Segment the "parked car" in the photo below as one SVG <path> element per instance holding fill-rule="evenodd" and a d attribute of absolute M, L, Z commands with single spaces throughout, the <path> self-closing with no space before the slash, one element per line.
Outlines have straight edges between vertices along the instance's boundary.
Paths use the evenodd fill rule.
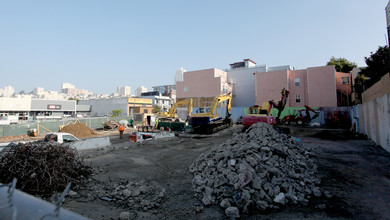
<path fill-rule="evenodd" d="M 77 141 L 79 141 L 79 139 L 73 135 L 69 133 L 59 132 L 57 133 L 47 133 L 44 138 L 43 141 L 54 141 L 60 143 L 67 143 Z"/>

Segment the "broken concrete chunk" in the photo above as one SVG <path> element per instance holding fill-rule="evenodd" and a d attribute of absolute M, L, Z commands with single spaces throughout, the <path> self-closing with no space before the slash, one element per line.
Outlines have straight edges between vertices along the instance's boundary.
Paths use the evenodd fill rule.
<path fill-rule="evenodd" d="M 260 150 L 266 152 L 270 152 L 270 148 L 268 147 L 261 147 Z"/>
<path fill-rule="evenodd" d="M 139 188 L 140 193 L 144 193 L 143 194 L 147 193 L 149 188 L 145 185 L 143 185 L 139 187 Z"/>
<path fill-rule="evenodd" d="M 220 207 L 225 208 L 227 208 L 231 206 L 231 205 L 228 199 L 223 199 L 220 204 Z"/>
<path fill-rule="evenodd" d="M 262 185 L 262 181 L 260 177 L 257 177 L 253 179 L 252 182 L 252 186 L 253 188 L 258 190 L 261 189 Z"/>
<path fill-rule="evenodd" d="M 225 213 L 227 217 L 232 218 L 238 218 L 240 217 L 238 208 L 236 207 L 229 207 L 225 209 Z"/>
<path fill-rule="evenodd" d="M 240 187 L 244 187 L 245 186 L 250 182 L 251 182 L 252 178 L 252 176 L 250 172 L 246 171 L 244 172 L 239 174 L 239 179 Z"/>
<path fill-rule="evenodd" d="M 284 205 L 285 203 L 285 194 L 283 192 L 279 193 L 274 199 L 274 202 Z"/>
<path fill-rule="evenodd" d="M 140 190 L 138 189 L 134 189 L 136 190 L 132 191 L 131 195 L 133 196 L 137 196 L 140 195 Z"/>
<path fill-rule="evenodd" d="M 207 196 L 204 196 L 202 199 L 203 204 L 206 206 L 211 205 L 211 197 Z"/>
<path fill-rule="evenodd" d="M 228 182 L 226 178 L 224 177 L 226 176 L 220 175 L 215 179 L 214 183 L 214 187 L 216 188 L 222 185 L 227 183 Z"/>
<path fill-rule="evenodd" d="M 77 195 L 77 192 L 71 190 L 70 189 L 68 193 L 70 197 L 71 196 L 72 197 Z"/>
<path fill-rule="evenodd" d="M 130 197 L 132 195 L 131 190 L 127 189 L 123 190 L 123 195 L 127 197 Z"/>
<path fill-rule="evenodd" d="M 121 220 L 126 220 L 130 219 L 130 213 L 128 212 L 121 212 L 119 218 Z"/>
<path fill-rule="evenodd" d="M 257 200 L 259 201 L 256 201 L 256 206 L 259 210 L 264 211 L 266 210 L 268 206 L 267 202 L 261 200 Z"/>
<path fill-rule="evenodd" d="M 311 190 L 313 192 L 314 196 L 319 197 L 322 195 L 322 194 L 319 188 L 317 187 L 312 187 Z"/>

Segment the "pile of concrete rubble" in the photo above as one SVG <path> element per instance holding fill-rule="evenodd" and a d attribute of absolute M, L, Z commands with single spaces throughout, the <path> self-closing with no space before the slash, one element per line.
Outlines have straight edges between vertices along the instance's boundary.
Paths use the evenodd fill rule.
<path fill-rule="evenodd" d="M 253 124 L 245 133 L 235 133 L 232 138 L 222 144 L 211 149 L 209 153 L 201 155 L 189 168 L 194 177 L 192 183 L 195 192 L 205 205 L 217 204 L 224 208 L 227 216 L 232 217 L 239 217 L 240 213 L 249 213 L 257 211 L 266 211 L 279 209 L 289 204 L 298 204 L 307 205 L 310 198 L 314 196 L 319 197 L 323 194 L 318 186 L 321 181 L 314 176 L 317 168 L 310 158 L 313 152 L 295 139 L 277 131 L 270 125 L 263 123 Z"/>

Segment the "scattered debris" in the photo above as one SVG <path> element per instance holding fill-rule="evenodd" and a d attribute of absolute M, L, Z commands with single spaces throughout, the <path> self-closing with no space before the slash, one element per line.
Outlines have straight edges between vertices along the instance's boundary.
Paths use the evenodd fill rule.
<path fill-rule="evenodd" d="M 13 178 L 18 178 L 17 188 L 30 194 L 38 195 L 44 197 L 48 197 L 57 192 L 63 191 L 69 182 L 76 186 L 82 178 L 89 176 L 92 172 L 92 168 L 84 164 L 83 159 L 78 154 L 77 150 L 67 145 L 60 144 L 55 142 L 29 142 L 27 143 L 12 144 L 2 151 L 0 157 L 0 183 L 6 183 L 11 182 Z"/>
<path fill-rule="evenodd" d="M 115 202 L 119 206 L 133 209 L 137 210 L 146 211 L 151 209 L 160 207 L 161 202 L 165 196 L 165 188 L 154 186 L 144 180 L 138 181 L 125 180 L 117 183 L 113 183 L 111 187 L 100 185 L 92 182 L 89 186 L 91 191 L 96 191 L 97 196 L 102 200 L 109 202 Z"/>
<path fill-rule="evenodd" d="M 104 130 L 109 130 L 116 129 L 118 128 L 120 124 L 115 120 L 110 120 L 106 122 L 104 122 L 103 126 L 104 124 Z"/>
<path fill-rule="evenodd" d="M 192 182 L 194 190 L 205 206 L 218 203 L 222 208 L 226 208 L 225 212 L 228 217 L 237 217 L 240 213 L 235 211 L 236 207 L 240 212 L 247 213 L 256 211 L 276 210 L 288 204 L 298 204 L 307 205 L 308 199 L 314 196 L 321 196 L 321 191 L 318 187 L 320 180 L 314 176 L 317 167 L 310 158 L 312 152 L 299 142 L 288 136 L 275 130 L 270 124 L 258 123 L 253 125 L 244 133 L 236 134 L 224 143 L 211 149 L 209 153 L 203 154 L 190 166 L 189 170 L 194 176 Z"/>

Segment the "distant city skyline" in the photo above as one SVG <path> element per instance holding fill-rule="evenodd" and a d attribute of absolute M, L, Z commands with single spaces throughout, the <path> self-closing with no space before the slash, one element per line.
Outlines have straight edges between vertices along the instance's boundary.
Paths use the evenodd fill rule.
<path fill-rule="evenodd" d="M 130 86 L 117 86 L 116 91 L 105 94 L 94 93 L 93 91 L 89 91 L 81 88 L 76 88 L 76 86 L 70 83 L 66 82 L 61 84 L 61 88 L 58 90 L 47 90 L 43 87 L 36 87 L 31 91 L 21 90 L 17 93 L 12 85 L 5 86 L 7 87 L 0 88 L 0 97 L 11 97 L 16 94 L 33 95 L 38 98 L 42 98 L 46 99 L 51 98 L 55 99 L 62 96 L 62 99 L 70 97 L 75 97 L 83 95 L 95 97 L 96 95 L 117 96 L 134 96 L 139 93 L 146 92 L 148 88 L 141 86 L 136 89 L 132 92 Z M 66 95 L 68 97 L 65 97 L 62 95 Z"/>
<path fill-rule="evenodd" d="M 257 63 L 272 66 L 290 65 L 297 69 L 326 65 L 331 57 L 342 57 L 365 67 L 364 57 L 368 57 L 380 47 L 387 44 L 387 30 L 385 10 L 388 0 L 369 1 L 365 0 L 335 0 L 319 1 L 305 0 L 278 2 L 249 0 L 240 2 L 232 0 L 218 1 L 154 1 L 150 2 L 121 0 L 115 1 L 90 0 L 48 1 L 38 0 L 34 1 L 20 0 L 22 1 L 1 1 L 0 6 L 0 28 L 3 32 L 0 36 L 0 73 L 2 77 L 0 89 L 10 85 L 15 88 L 15 92 L 30 91 L 37 87 L 42 87 L 49 91 L 58 91 L 62 82 L 69 82 L 80 88 L 99 94 L 109 94 L 115 92 L 117 86 L 127 85 L 134 89 L 144 85 L 150 91 L 153 86 L 174 84 L 175 74 L 181 67 L 188 71 L 193 71 L 212 68 L 224 70 L 229 68 L 229 64 L 249 58 Z"/>

